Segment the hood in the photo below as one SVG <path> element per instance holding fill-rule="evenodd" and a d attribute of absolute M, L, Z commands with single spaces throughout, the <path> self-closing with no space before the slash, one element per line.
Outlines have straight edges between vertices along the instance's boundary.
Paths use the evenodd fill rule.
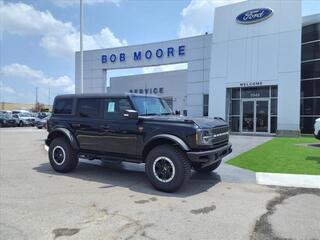
<path fill-rule="evenodd" d="M 163 115 L 161 116 L 141 116 L 141 118 L 148 120 L 161 121 L 176 122 L 180 122 L 196 124 L 199 128 L 205 129 L 210 128 L 222 126 L 226 126 L 227 125 L 225 121 L 221 119 L 202 117 L 190 117 L 175 115 Z"/>
<path fill-rule="evenodd" d="M 21 116 L 18 118 L 25 120 L 35 120 L 35 118 L 33 117 L 21 117 Z"/>

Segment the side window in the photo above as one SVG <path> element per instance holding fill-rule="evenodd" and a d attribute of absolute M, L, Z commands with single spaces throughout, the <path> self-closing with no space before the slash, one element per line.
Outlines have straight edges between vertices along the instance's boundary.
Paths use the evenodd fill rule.
<path fill-rule="evenodd" d="M 104 111 L 104 118 L 107 119 L 118 119 L 123 117 L 123 114 L 125 110 L 132 109 L 129 99 L 125 98 L 111 98 L 105 100 Z"/>
<path fill-rule="evenodd" d="M 72 112 L 73 103 L 73 99 L 57 99 L 55 102 L 54 109 L 54 113 L 57 114 L 71 114 Z"/>
<path fill-rule="evenodd" d="M 80 117 L 87 118 L 99 118 L 100 116 L 100 108 L 101 100 L 99 99 L 79 99 L 78 102 L 78 113 Z"/>

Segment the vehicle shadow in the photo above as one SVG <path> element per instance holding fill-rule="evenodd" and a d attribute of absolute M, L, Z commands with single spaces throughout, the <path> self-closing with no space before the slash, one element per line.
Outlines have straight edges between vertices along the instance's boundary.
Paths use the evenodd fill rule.
<path fill-rule="evenodd" d="M 306 157 L 306 160 L 314 161 L 318 163 L 319 165 L 320 163 L 320 156 L 310 156 Z"/>
<path fill-rule="evenodd" d="M 205 192 L 212 187 L 221 181 L 220 175 L 214 172 L 207 174 L 200 174 L 193 171 L 190 181 L 178 191 L 174 193 L 166 193 L 158 191 L 152 187 L 147 178 L 144 171 L 144 164 L 123 163 L 103 162 L 96 160 L 93 161 L 81 160 L 76 170 L 73 172 L 65 174 L 55 172 L 49 163 L 43 163 L 38 166 L 33 168 L 35 171 L 46 174 L 59 176 L 59 175 L 68 177 L 81 179 L 81 180 L 98 182 L 104 184 L 98 188 L 103 189 L 117 187 L 129 188 L 131 191 L 160 196 L 177 197 L 183 198 Z"/>
<path fill-rule="evenodd" d="M 312 147 L 316 147 L 320 148 L 320 143 L 314 143 L 312 144 L 308 144 L 308 146 Z"/>

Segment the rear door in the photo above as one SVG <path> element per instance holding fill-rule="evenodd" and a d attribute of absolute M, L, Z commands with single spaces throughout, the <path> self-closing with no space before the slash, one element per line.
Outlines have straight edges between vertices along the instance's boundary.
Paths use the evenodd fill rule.
<path fill-rule="evenodd" d="M 77 101 L 76 115 L 71 122 L 71 126 L 73 130 L 80 145 L 81 150 L 103 151 L 102 138 L 103 140 L 103 134 L 100 127 L 103 122 L 103 113 L 102 108 L 103 98 L 79 98 Z"/>
<path fill-rule="evenodd" d="M 129 98 L 105 98 L 103 105 L 104 118 L 101 130 L 104 134 L 103 143 L 104 151 L 110 153 L 117 155 L 122 154 L 126 155 L 130 157 L 135 157 L 137 154 L 137 148 L 138 126 L 138 119 L 128 119 L 124 117 L 124 111 L 128 109 L 133 109 L 132 105 Z"/>

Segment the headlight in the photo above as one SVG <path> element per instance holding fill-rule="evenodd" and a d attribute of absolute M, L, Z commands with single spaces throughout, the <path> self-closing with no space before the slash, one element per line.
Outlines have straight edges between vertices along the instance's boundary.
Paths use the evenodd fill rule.
<path fill-rule="evenodd" d="M 211 145 L 212 143 L 213 136 L 210 130 L 201 130 L 201 129 L 197 131 L 196 136 L 196 140 L 198 145 Z"/>

